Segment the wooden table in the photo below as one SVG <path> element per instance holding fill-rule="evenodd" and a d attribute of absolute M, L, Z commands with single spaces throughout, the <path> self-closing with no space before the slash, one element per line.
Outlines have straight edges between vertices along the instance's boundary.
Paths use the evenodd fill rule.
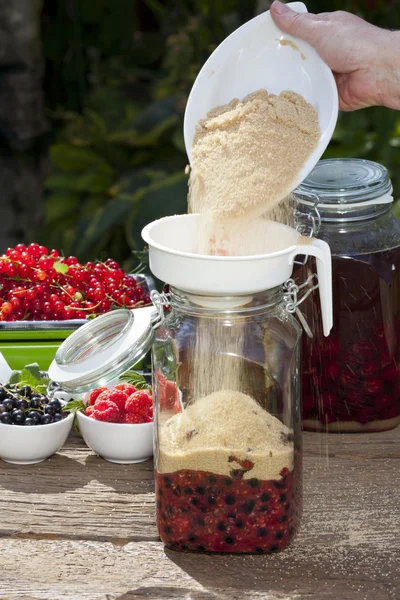
<path fill-rule="evenodd" d="M 400 597 L 400 428 L 392 432 L 363 435 L 305 435 L 305 488 L 303 525 L 293 545 L 283 553 L 267 556 L 244 556 L 188 554 L 165 550 L 157 535 L 154 516 L 153 474 L 151 461 L 136 465 L 113 465 L 93 455 L 76 435 L 72 434 L 61 452 L 43 463 L 31 466 L 12 466 L 0 461 L 0 600 L 114 600 L 171 599 L 204 600 L 224 599 L 315 600 L 387 600 Z"/>

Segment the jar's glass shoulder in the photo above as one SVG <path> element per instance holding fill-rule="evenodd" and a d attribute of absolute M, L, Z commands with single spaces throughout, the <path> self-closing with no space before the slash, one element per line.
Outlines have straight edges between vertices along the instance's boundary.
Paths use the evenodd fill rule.
<path fill-rule="evenodd" d="M 374 253 L 394 249 L 400 247 L 400 222 L 395 216 L 391 216 L 384 220 L 377 220 L 365 221 L 361 223 L 355 223 L 333 224 L 323 223 L 318 233 L 318 238 L 326 241 L 329 245 L 333 256 L 351 256 Z"/>

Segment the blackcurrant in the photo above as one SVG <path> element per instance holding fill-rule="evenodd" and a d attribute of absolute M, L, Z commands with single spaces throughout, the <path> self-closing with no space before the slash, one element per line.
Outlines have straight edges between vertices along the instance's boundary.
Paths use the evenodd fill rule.
<path fill-rule="evenodd" d="M 63 417 L 62 413 L 59 412 L 54 415 L 54 422 L 62 421 Z"/>
<path fill-rule="evenodd" d="M 28 417 L 28 418 L 25 419 L 24 426 L 35 426 L 36 424 L 34 420 Z"/>
<path fill-rule="evenodd" d="M 44 410 L 45 414 L 54 415 L 57 411 L 56 407 L 51 404 L 49 404 L 45 406 Z"/>
<path fill-rule="evenodd" d="M 43 414 L 37 411 L 33 410 L 32 410 L 28 412 L 27 417 L 34 421 L 35 424 L 39 424 L 43 415 Z"/>
<path fill-rule="evenodd" d="M 55 398 L 50 401 L 48 406 L 50 407 L 51 406 L 55 407 L 56 411 L 57 411 L 61 410 L 62 406 L 60 402 L 57 398 Z"/>
<path fill-rule="evenodd" d="M 49 424 L 54 422 L 54 416 L 51 414 L 43 414 L 41 417 L 41 424 Z"/>
<path fill-rule="evenodd" d="M 40 396 L 34 395 L 36 396 L 32 396 L 29 403 L 31 408 L 40 408 L 42 405 L 42 400 Z"/>
<path fill-rule="evenodd" d="M 5 412 L 0 414 L 0 423 L 7 424 L 11 424 L 13 423 L 11 415 L 9 412 Z"/>
<path fill-rule="evenodd" d="M 16 399 L 14 394 L 8 393 L 7 396 L 7 400 L 10 400 L 12 402 L 12 406 L 15 407 L 16 403 Z"/>
<path fill-rule="evenodd" d="M 8 412 L 12 410 L 14 408 L 14 404 L 12 400 L 8 398 L 5 400 L 4 400 L 2 404 Z"/>
<path fill-rule="evenodd" d="M 7 397 L 7 393 L 8 393 L 6 389 L 2 386 L 0 388 L 0 401 L 2 401 Z"/>
<path fill-rule="evenodd" d="M 26 397 L 30 397 L 32 394 L 32 390 L 30 386 L 26 385 L 20 388 L 19 393 L 22 396 Z"/>
<path fill-rule="evenodd" d="M 23 410 L 26 410 L 29 406 L 29 404 L 27 400 L 23 399 L 17 399 L 16 402 L 16 408 Z"/>
<path fill-rule="evenodd" d="M 11 414 L 12 415 L 12 419 L 14 424 L 23 424 L 25 420 L 25 415 L 23 411 L 19 409 L 14 409 Z"/>

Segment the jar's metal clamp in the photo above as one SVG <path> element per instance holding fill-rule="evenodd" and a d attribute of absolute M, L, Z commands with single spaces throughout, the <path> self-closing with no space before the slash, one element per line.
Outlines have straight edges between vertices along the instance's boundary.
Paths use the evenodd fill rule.
<path fill-rule="evenodd" d="M 151 299 L 153 304 L 157 311 L 157 316 L 153 319 L 152 324 L 153 329 L 155 329 L 163 323 L 165 318 L 164 313 L 164 308 L 170 307 L 170 301 L 169 303 L 170 294 L 165 292 L 161 292 L 161 293 L 156 290 L 152 290 L 150 294 Z"/>
<path fill-rule="evenodd" d="M 296 207 L 294 210 L 294 221 L 296 230 L 302 235 L 311 238 L 318 234 L 321 224 L 321 219 L 318 207 L 320 200 L 319 196 L 317 194 L 310 192 L 302 192 L 295 195 Z M 310 206 L 310 211 L 306 213 L 298 209 L 299 203 L 298 198 L 301 198 L 307 206 Z M 306 254 L 302 260 L 294 261 L 296 264 L 305 265 L 308 259 Z"/>
<path fill-rule="evenodd" d="M 309 288 L 309 284 L 314 280 L 318 280 L 317 274 L 313 273 L 308 278 L 303 284 L 297 285 L 293 279 L 289 279 L 283 284 L 284 292 L 284 303 L 286 311 L 291 314 L 296 314 L 304 330 L 308 337 L 313 338 L 313 333 L 309 326 L 305 317 L 299 307 L 308 297 L 312 293 L 319 287 L 319 283 L 316 283 Z M 308 287 L 308 289 L 299 299 L 298 295 L 301 289 Z"/>

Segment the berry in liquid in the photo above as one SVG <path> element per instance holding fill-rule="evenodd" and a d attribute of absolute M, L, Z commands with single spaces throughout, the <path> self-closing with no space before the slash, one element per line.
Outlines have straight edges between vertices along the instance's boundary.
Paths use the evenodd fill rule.
<path fill-rule="evenodd" d="M 400 422 L 400 377 L 399 371 L 400 349 L 400 247 L 387 251 L 355 256 L 350 258 L 332 256 L 334 326 L 328 339 L 323 336 L 320 323 L 320 311 L 317 297 L 314 293 L 305 301 L 304 311 L 314 334 L 313 340 L 303 335 L 302 379 L 303 415 L 304 429 L 336 431 L 370 431 L 391 429 Z M 301 267 L 298 280 L 304 280 L 306 267 Z"/>
<path fill-rule="evenodd" d="M 165 545 L 173 549 L 206 552 L 255 553 L 267 553 L 282 550 L 289 544 L 299 524 L 301 508 L 301 483 L 297 481 L 292 471 L 285 468 L 281 472 L 281 479 L 276 481 L 261 481 L 255 478 L 244 479 L 242 470 L 233 472 L 231 477 L 224 476 L 202 471 L 183 470 L 167 474 L 155 473 L 157 508 L 157 523 L 161 539 Z"/>

